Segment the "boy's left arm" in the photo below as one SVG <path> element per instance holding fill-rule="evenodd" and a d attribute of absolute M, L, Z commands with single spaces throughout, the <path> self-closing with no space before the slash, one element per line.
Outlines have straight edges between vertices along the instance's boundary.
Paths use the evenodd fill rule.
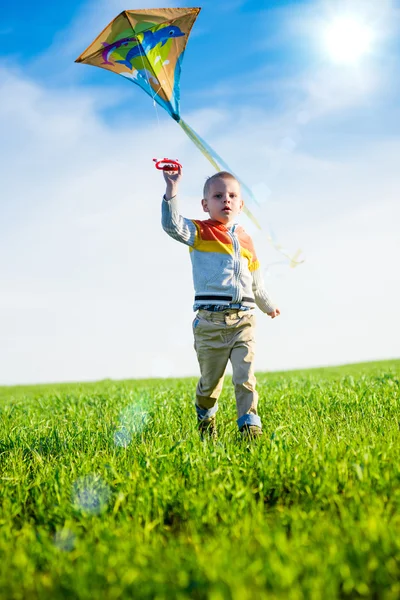
<path fill-rule="evenodd" d="M 254 295 L 256 304 L 261 311 L 267 314 L 272 318 L 274 318 L 280 314 L 280 310 L 275 306 L 266 290 L 260 266 L 257 258 L 254 262 L 254 267 L 252 271 L 252 288 Z"/>
<path fill-rule="evenodd" d="M 249 236 L 248 240 L 251 256 L 249 268 L 250 268 L 252 279 L 253 279 L 252 284 L 254 298 L 259 309 L 273 319 L 282 313 L 281 312 L 278 307 L 274 305 L 265 287 L 264 280 L 259 262 L 258 261 L 256 252 L 254 246 L 253 241 Z"/>
<path fill-rule="evenodd" d="M 252 277 L 252 289 L 255 299 L 256 304 L 261 311 L 272 318 L 274 318 L 280 314 L 280 310 L 275 306 L 266 289 L 265 286 L 259 261 L 258 260 L 254 246 L 253 241 L 250 236 L 247 236 L 247 247 L 251 255 L 249 267 Z"/>

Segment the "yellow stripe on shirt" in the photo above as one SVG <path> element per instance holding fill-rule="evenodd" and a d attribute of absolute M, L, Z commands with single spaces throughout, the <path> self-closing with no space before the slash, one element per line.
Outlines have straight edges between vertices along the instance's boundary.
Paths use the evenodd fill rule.
<path fill-rule="evenodd" d="M 196 250 L 202 252 L 211 252 L 225 254 L 234 255 L 233 244 L 225 244 L 221 242 L 217 241 L 206 241 L 200 239 L 196 236 L 194 247 L 190 247 L 190 251 Z"/>
<path fill-rule="evenodd" d="M 260 268 L 260 264 L 258 260 L 255 260 L 255 261 L 251 263 L 249 261 L 249 271 L 252 272 L 253 272 L 259 269 Z"/>

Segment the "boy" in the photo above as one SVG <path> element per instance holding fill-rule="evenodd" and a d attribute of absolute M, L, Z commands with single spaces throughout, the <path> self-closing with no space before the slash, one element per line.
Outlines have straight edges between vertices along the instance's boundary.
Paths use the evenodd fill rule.
<path fill-rule="evenodd" d="M 257 438 L 262 432 L 261 420 L 257 412 L 258 397 L 253 367 L 254 352 L 255 304 L 273 319 L 280 314 L 279 308 L 274 306 L 264 288 L 260 268 L 251 239 L 235 221 L 244 204 L 239 183 L 233 175 L 227 172 L 218 172 L 205 182 L 202 203 L 203 210 L 211 217 L 204 221 L 186 219 L 179 214 L 176 197 L 182 174 L 180 169 L 176 172 L 163 172 L 166 183 L 166 190 L 162 203 L 162 228 L 173 238 L 189 246 L 192 263 L 195 297 L 194 310 L 198 312 L 193 322 L 194 346 L 197 353 L 201 374 L 196 390 L 196 410 L 201 438 L 206 433 L 215 439 L 217 434 L 215 417 L 227 362 L 231 359 L 238 417 L 237 423 L 242 434 Z"/>

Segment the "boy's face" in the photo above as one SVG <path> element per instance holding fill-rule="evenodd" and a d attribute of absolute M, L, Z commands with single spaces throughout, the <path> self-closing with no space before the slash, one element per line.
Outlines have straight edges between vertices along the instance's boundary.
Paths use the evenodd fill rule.
<path fill-rule="evenodd" d="M 211 182 L 206 196 L 202 201 L 203 210 L 209 213 L 211 219 L 218 221 L 226 226 L 232 226 L 237 216 L 240 213 L 244 203 L 241 197 L 241 191 L 239 182 L 232 178 L 217 178 Z"/>

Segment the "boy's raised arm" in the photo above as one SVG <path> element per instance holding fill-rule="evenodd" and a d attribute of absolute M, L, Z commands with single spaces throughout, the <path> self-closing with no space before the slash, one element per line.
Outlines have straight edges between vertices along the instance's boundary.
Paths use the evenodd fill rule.
<path fill-rule="evenodd" d="M 177 200 L 178 187 L 182 176 L 182 170 L 180 166 L 178 171 L 163 171 L 164 178 L 166 182 L 166 191 L 162 203 L 162 227 L 170 237 L 180 242 L 190 246 L 194 245 L 196 234 L 196 227 L 192 221 L 183 217 L 179 214 Z"/>

